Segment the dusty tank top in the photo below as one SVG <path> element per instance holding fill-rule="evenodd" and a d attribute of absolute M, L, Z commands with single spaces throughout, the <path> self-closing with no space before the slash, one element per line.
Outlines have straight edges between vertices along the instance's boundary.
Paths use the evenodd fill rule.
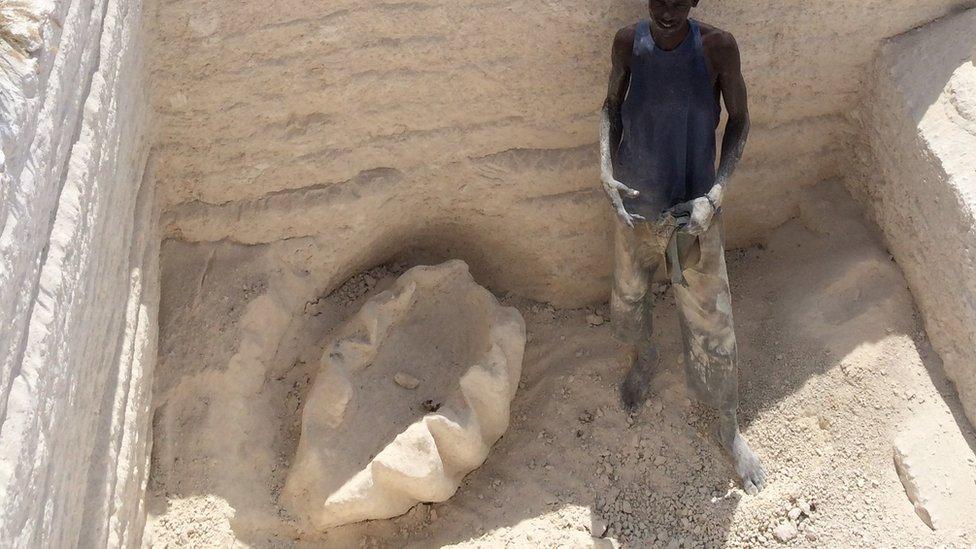
<path fill-rule="evenodd" d="M 630 82 L 622 107 L 622 135 L 615 160 L 614 173 L 618 180 L 640 191 L 641 195 L 636 199 L 623 198 L 627 210 L 654 220 L 663 211 L 678 203 L 704 195 L 713 185 L 715 174 L 715 133 L 721 113 L 718 93 L 711 84 L 702 45 L 700 28 L 697 21 L 689 18 L 690 29 L 679 46 L 671 50 L 662 50 L 654 43 L 648 20 L 641 20 L 637 25 L 631 60 Z"/>

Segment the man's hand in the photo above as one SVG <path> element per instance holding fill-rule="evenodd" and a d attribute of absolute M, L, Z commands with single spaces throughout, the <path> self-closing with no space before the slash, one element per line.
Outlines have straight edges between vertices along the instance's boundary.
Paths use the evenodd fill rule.
<path fill-rule="evenodd" d="M 711 223 L 717 208 L 721 206 L 721 201 L 723 190 L 723 184 L 716 184 L 707 195 L 674 206 L 672 210 L 675 214 L 680 215 L 684 214 L 690 216 L 687 224 L 682 227 L 683 232 L 693 235 L 700 235 L 708 229 Z"/>
<path fill-rule="evenodd" d="M 639 191 L 630 188 L 610 176 L 603 179 L 603 187 L 618 217 L 630 228 L 634 228 L 634 221 L 641 221 L 646 218 L 638 214 L 631 214 L 625 210 L 620 193 L 622 191 L 632 198 L 639 196 Z"/>

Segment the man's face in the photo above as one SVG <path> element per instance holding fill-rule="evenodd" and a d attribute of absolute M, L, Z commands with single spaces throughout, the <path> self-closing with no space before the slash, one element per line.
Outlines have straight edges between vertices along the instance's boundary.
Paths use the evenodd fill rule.
<path fill-rule="evenodd" d="M 648 7 L 654 24 L 663 34 L 671 34 L 683 27 L 691 9 L 698 4 L 698 0 L 648 0 Z"/>

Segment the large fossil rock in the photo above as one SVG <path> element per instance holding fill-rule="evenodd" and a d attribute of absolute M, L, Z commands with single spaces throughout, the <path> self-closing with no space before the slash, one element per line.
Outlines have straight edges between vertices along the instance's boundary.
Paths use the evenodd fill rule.
<path fill-rule="evenodd" d="M 488 291 L 474 282 L 464 261 L 452 260 L 437 266 L 413 268 L 400 277 L 392 288 L 370 299 L 354 317 L 334 333 L 325 348 L 318 373 L 305 402 L 300 443 L 282 495 L 282 502 L 312 530 L 363 520 L 396 516 L 420 501 L 444 501 L 455 492 L 462 478 L 485 461 L 490 448 L 508 428 L 510 403 L 518 386 L 525 340 L 524 320 L 515 308 L 502 307 Z"/>

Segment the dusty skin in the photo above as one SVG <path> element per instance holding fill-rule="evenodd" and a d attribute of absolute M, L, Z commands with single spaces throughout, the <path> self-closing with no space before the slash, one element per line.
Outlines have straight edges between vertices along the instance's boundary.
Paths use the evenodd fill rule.
<path fill-rule="evenodd" d="M 167 409 L 157 417 L 147 539 L 155 546 L 211 545 L 265 547 L 610 547 L 610 537 L 631 547 L 779 546 L 776 532 L 802 547 L 946 546 L 967 547 L 976 541 L 976 531 L 930 530 L 914 512 L 893 465 L 892 442 L 904 425 L 933 418 L 961 425 L 961 409 L 924 332 L 902 275 L 837 186 L 822 186 L 806 193 L 800 217 L 771 234 L 763 245 L 728 253 L 740 350 L 743 430 L 768 468 L 767 486 L 758 496 L 745 496 L 715 439 L 713 416 L 687 399 L 680 363 L 669 362 L 652 381 L 646 404 L 632 416 L 619 403 L 618 386 L 625 373 L 626 350 L 610 336 L 607 309 L 556 309 L 546 304 L 503 296 L 502 303 L 519 308 L 526 320 L 527 343 L 521 384 L 512 405 L 512 423 L 483 466 L 466 477 L 457 493 L 446 503 L 414 506 L 405 516 L 336 528 L 320 538 L 302 537 L 276 502 L 297 440 L 299 410 L 311 365 L 288 359 L 268 362 L 261 371 L 193 373 L 190 359 L 168 360 L 158 383 Z M 183 256 L 190 262 L 179 267 L 190 278 L 212 258 L 209 280 L 166 316 L 181 321 L 180 329 L 208 333 L 216 316 L 205 314 L 213 301 L 238 311 L 262 292 L 282 290 L 258 283 L 266 273 L 285 268 L 270 250 L 264 259 L 254 257 L 255 250 L 195 248 Z M 319 335 L 355 312 L 367 297 L 387 287 L 405 267 L 380 267 L 355 276 L 330 295 L 311 301 L 293 321 Z M 679 356 L 680 335 L 670 294 L 662 291 L 655 304 L 656 340 L 662 355 Z M 201 399 L 213 401 L 253 379 L 259 389 L 246 408 L 201 411 L 193 405 Z M 318 357 L 322 338 L 292 338 L 286 346 L 300 356 Z M 225 296 L 206 298 L 215 284 L 238 288 Z M 200 340 L 187 342 L 187 358 L 204 349 Z M 226 449 L 244 440 L 248 459 Z"/>

